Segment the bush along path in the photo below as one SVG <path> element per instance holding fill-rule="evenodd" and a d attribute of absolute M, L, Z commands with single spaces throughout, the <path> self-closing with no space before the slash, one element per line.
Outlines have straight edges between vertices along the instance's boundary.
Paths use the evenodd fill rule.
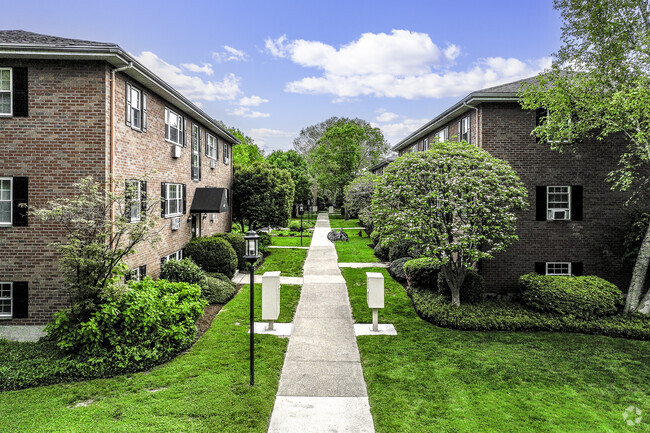
<path fill-rule="evenodd" d="M 303 276 L 304 280 L 301 297 L 294 320 L 294 327 L 291 335 L 269 428 L 269 433 L 302 433 L 308 431 L 336 431 L 375 432 L 371 415 L 352 321 L 347 289 L 337 265 L 337 256 L 334 246 L 325 238 L 330 229 L 327 214 L 321 213 L 318 218 L 311 245 L 305 264 Z"/>

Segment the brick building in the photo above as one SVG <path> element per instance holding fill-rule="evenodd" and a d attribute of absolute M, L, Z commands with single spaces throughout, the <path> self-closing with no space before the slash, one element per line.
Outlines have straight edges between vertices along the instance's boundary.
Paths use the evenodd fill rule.
<path fill-rule="evenodd" d="M 551 149 L 547 143 L 540 143 L 531 132 L 535 127 L 541 113 L 522 109 L 517 100 L 517 92 L 526 79 L 511 83 L 473 92 L 395 145 L 392 150 L 402 154 L 425 150 L 436 140 L 465 140 L 489 152 L 494 156 L 508 161 L 527 188 L 529 208 L 519 213 L 517 231 L 519 239 L 504 252 L 480 264 L 488 291 L 498 293 L 517 292 L 519 276 L 534 271 L 543 274 L 567 275 L 596 275 L 615 283 L 625 291 L 631 274 L 622 270 L 623 232 L 622 223 L 626 217 L 625 194 L 612 191 L 605 179 L 608 173 L 616 168 L 622 143 L 615 143 L 616 138 L 581 142 L 579 153 L 560 153 Z"/>
<path fill-rule="evenodd" d="M 117 45 L 61 38 L 19 31 L 0 31 L 0 325 L 40 325 L 49 321 L 53 312 L 68 305 L 67 294 L 62 289 L 57 267 L 58 253 L 47 245 L 63 238 L 62 226 L 28 217 L 22 202 L 32 209 L 45 206 L 50 200 L 73 195 L 73 183 L 87 175 L 108 185 L 113 178 L 117 185 L 134 187 L 136 206 L 131 206 L 133 220 L 140 217 L 137 204 L 145 199 L 162 196 L 160 213 L 155 216 L 162 240 L 154 245 L 142 244 L 126 263 L 136 274 L 157 276 L 162 261 L 181 256 L 184 245 L 195 235 L 208 235 L 229 230 L 231 222 L 229 206 L 232 181 L 231 146 L 239 142 L 223 126 L 139 63 Z"/>

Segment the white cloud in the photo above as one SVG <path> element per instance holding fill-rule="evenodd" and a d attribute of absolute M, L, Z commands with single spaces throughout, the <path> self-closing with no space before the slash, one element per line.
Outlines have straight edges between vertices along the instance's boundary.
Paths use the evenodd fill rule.
<path fill-rule="evenodd" d="M 428 34 L 394 29 L 391 34 L 381 33 L 363 33 L 359 39 L 339 48 L 317 41 L 294 40 L 290 42 L 284 35 L 276 39 L 267 38 L 266 45 L 268 52 L 277 57 L 288 58 L 300 66 L 317 68 L 323 73 L 287 83 L 284 91 L 303 94 L 328 94 L 336 96 L 338 102 L 359 96 L 398 97 L 409 99 L 450 97 L 463 95 L 472 91 L 501 84 L 534 75 L 550 64 L 547 58 L 524 61 L 513 58 L 494 57 L 477 60 L 473 66 L 463 71 L 451 70 L 461 51 L 458 46 L 450 43 L 443 49 L 434 44 Z"/>
<path fill-rule="evenodd" d="M 253 111 L 248 107 L 239 107 L 232 110 L 227 114 L 243 117 L 252 118 L 265 118 L 270 117 L 270 114 L 257 111 Z"/>
<path fill-rule="evenodd" d="M 426 123 L 431 120 L 426 118 L 415 119 L 411 118 L 405 118 L 403 121 L 395 123 L 385 124 L 378 125 L 380 124 L 371 123 L 373 127 L 377 127 L 381 129 L 383 134 L 390 143 L 394 145 Z"/>
<path fill-rule="evenodd" d="M 263 128 L 253 128 L 248 131 L 247 135 L 253 138 L 260 147 L 266 151 L 276 149 L 289 150 L 293 148 L 292 144 L 293 140 L 298 134 L 294 132 L 284 131 L 275 129 Z"/>
<path fill-rule="evenodd" d="M 239 105 L 244 106 L 259 106 L 260 104 L 268 102 L 268 99 L 264 99 L 258 96 L 252 95 L 254 96 L 248 97 L 244 97 L 239 100 Z"/>
<path fill-rule="evenodd" d="M 391 112 L 383 112 L 375 118 L 377 122 L 381 122 L 383 123 L 392 121 L 398 118 L 400 116 L 396 114 Z"/>
<path fill-rule="evenodd" d="M 191 72 L 200 73 L 204 73 L 209 76 L 213 75 L 213 69 L 211 64 L 205 63 L 204 62 L 202 66 L 195 65 L 197 64 L 193 64 L 189 63 L 191 64 L 181 64 L 181 67 Z"/>
<path fill-rule="evenodd" d="M 198 77 L 185 74 L 180 67 L 169 64 L 151 52 L 145 51 L 138 56 L 134 56 L 137 60 L 169 84 L 191 100 L 203 100 L 207 101 L 222 100 L 234 100 L 241 92 L 239 86 L 240 78 L 231 73 L 224 76 L 223 81 L 205 81 Z"/>
<path fill-rule="evenodd" d="M 248 57 L 244 51 L 236 49 L 227 45 L 223 46 L 224 51 L 220 52 L 212 52 L 213 57 L 217 62 L 238 61 L 247 61 Z"/>

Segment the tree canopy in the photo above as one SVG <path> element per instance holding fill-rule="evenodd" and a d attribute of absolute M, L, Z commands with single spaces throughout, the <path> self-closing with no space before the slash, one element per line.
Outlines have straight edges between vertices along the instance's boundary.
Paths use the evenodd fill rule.
<path fill-rule="evenodd" d="M 305 157 L 294 150 L 283 151 L 281 150 L 275 150 L 264 159 L 275 167 L 288 170 L 295 185 L 294 204 L 305 203 L 312 198 L 311 183 L 307 162 Z"/>
<path fill-rule="evenodd" d="M 344 204 L 346 212 L 352 217 L 357 216 L 362 224 L 367 228 L 372 228 L 371 205 L 375 185 L 378 180 L 378 176 L 368 173 L 358 177 L 345 187 L 344 194 Z"/>
<path fill-rule="evenodd" d="M 646 208 L 650 186 L 650 109 L 650 24 L 650 1 L 644 0 L 555 0 L 554 5 L 561 13 L 563 20 L 562 35 L 563 45 L 555 57 L 551 69 L 538 77 L 538 83 L 525 86 L 520 93 L 522 106 L 528 109 L 547 109 L 547 114 L 534 132 L 540 138 L 551 142 L 552 147 L 561 150 L 567 149 L 581 151 L 581 140 L 593 138 L 601 140 L 612 135 L 625 137 L 627 145 L 621 146 L 618 168 L 607 177 L 614 188 L 632 191 L 632 201 Z M 639 251 L 631 281 L 625 310 L 650 313 L 650 291 L 641 299 L 644 282 L 650 260 L 650 228 L 648 228 Z"/>
<path fill-rule="evenodd" d="M 372 201 L 372 219 L 384 245 L 389 246 L 407 238 L 415 244 L 425 257 L 429 257 L 438 265 L 452 292 L 452 303 L 460 305 L 460 289 L 469 268 L 475 268 L 479 260 L 492 258 L 495 254 L 503 250 L 516 239 L 516 212 L 526 207 L 527 192 L 514 171 L 507 163 L 468 143 L 445 142 L 433 145 L 429 151 L 412 153 L 399 158 L 387 167 L 377 183 Z"/>
<path fill-rule="evenodd" d="M 237 128 L 233 127 L 227 127 L 228 131 L 237 138 L 241 142 L 239 145 L 233 146 L 232 154 L 233 164 L 249 165 L 257 161 L 262 161 L 264 158 L 263 152 L 259 148 L 254 142 L 253 138 L 246 135 Z"/>

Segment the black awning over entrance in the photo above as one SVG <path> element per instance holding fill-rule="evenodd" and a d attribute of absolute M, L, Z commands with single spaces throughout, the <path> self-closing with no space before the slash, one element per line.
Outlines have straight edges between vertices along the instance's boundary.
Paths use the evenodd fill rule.
<path fill-rule="evenodd" d="M 190 210 L 190 213 L 211 213 L 228 212 L 229 210 L 228 195 L 228 189 L 224 188 L 203 187 L 203 188 L 196 188 Z"/>

